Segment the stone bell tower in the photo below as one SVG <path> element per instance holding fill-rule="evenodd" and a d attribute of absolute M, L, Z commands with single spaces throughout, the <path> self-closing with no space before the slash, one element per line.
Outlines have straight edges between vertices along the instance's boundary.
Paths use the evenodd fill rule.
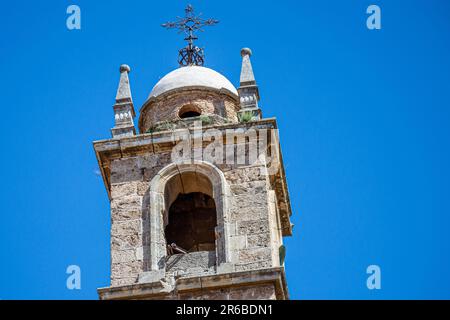
<path fill-rule="evenodd" d="M 276 118 L 263 118 L 258 104 L 260 97 L 250 60 L 251 49 L 241 49 L 242 63 L 239 89 L 221 74 L 203 66 L 202 50 L 193 45 L 193 30 L 189 30 L 191 37 L 187 46 L 180 51 L 180 67 L 166 75 L 154 86 L 139 112 L 138 135 L 133 121 L 134 111 L 128 75 L 130 67 L 121 65 L 119 86 L 114 107 L 115 121 L 111 139 L 94 141 L 94 149 L 110 201 L 111 213 L 111 282 L 109 287 L 97 289 L 100 299 L 289 299 L 285 275 L 283 237 L 292 235 L 290 203 L 278 137 Z M 194 16 L 192 8 L 187 7 L 186 16 L 209 25 L 214 24 Z"/>

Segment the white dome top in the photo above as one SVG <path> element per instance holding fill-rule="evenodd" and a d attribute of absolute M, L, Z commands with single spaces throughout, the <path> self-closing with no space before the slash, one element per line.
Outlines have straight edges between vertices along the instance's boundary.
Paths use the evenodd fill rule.
<path fill-rule="evenodd" d="M 198 66 L 184 66 L 186 67 L 181 67 L 165 75 L 153 88 L 148 98 L 156 97 L 160 95 L 178 88 L 195 87 L 201 87 L 217 89 L 217 90 L 224 89 L 228 91 L 234 95 L 238 96 L 237 90 L 229 80 L 219 73 L 209 68 Z"/>

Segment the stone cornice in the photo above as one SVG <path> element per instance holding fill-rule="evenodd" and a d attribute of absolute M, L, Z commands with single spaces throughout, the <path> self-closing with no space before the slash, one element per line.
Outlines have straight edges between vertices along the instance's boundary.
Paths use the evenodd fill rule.
<path fill-rule="evenodd" d="M 99 288 L 97 291 L 101 300 L 140 299 L 144 299 L 148 298 L 157 299 L 177 298 L 179 294 L 207 291 L 219 288 L 239 288 L 256 285 L 273 284 L 275 289 L 276 297 L 279 301 L 289 299 L 284 267 L 278 267 L 276 268 L 264 269 L 220 274 L 176 279 L 175 285 L 164 285 L 164 278 L 160 281 L 148 283 L 140 283 L 131 285 L 116 287 Z"/>

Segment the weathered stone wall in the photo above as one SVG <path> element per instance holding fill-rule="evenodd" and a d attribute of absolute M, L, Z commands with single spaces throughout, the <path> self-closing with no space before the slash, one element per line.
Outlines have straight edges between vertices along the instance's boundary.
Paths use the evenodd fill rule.
<path fill-rule="evenodd" d="M 142 109 L 139 121 L 139 129 L 142 134 L 159 123 L 164 121 L 175 121 L 180 119 L 178 113 L 183 106 L 192 105 L 198 107 L 202 115 L 217 115 L 227 119 L 231 122 L 237 122 L 237 113 L 239 109 L 239 104 L 237 100 L 224 93 L 210 91 L 190 89 L 191 90 L 173 93 L 153 101 L 149 101 Z"/>
<path fill-rule="evenodd" d="M 156 248 L 158 255 L 165 254 L 165 243 L 160 243 L 160 235 L 155 246 L 154 235 L 164 233 L 160 222 L 156 221 L 150 213 L 157 212 L 164 216 L 161 211 L 151 211 L 152 206 L 164 204 L 164 199 L 156 201 L 149 189 L 155 177 L 164 178 L 163 171 L 173 164 L 171 152 L 173 147 L 163 145 L 163 141 L 170 141 L 171 132 L 162 132 L 157 134 L 145 135 L 135 138 L 139 148 L 134 151 L 126 147 L 132 140 L 120 141 L 120 152 L 109 153 L 111 158 L 107 165 L 109 175 L 106 180 L 110 186 L 111 210 L 111 287 L 147 283 L 163 279 L 169 283 L 176 277 L 190 277 L 268 269 L 280 266 L 279 249 L 282 242 L 282 232 L 279 209 L 279 199 L 274 188 L 272 177 L 263 174 L 265 165 L 261 163 L 251 165 L 248 161 L 248 148 L 245 152 L 247 161 L 241 164 L 208 164 L 220 173 L 221 178 L 214 177 L 193 164 L 186 167 L 193 172 L 200 170 L 209 179 L 215 194 L 224 195 L 215 199 L 217 209 L 222 208 L 227 212 L 218 212 L 217 223 L 222 219 L 222 226 L 216 231 L 219 238 L 225 239 L 224 243 L 216 241 L 216 253 L 201 252 L 188 254 L 176 261 L 174 256 L 161 264 L 162 259 L 158 258 L 157 268 L 152 257 Z M 242 141 L 227 138 L 227 142 L 237 154 Z M 229 298 L 237 295 L 232 288 L 217 291 Z M 252 289 L 247 288 L 241 293 L 243 297 L 252 295 Z M 193 144 L 192 147 L 195 151 L 200 146 Z M 264 289 L 262 294 L 271 297 Z M 164 185 L 161 190 L 156 193 L 164 193 Z M 227 192 L 221 190 L 225 184 Z"/>
<path fill-rule="evenodd" d="M 118 159 L 111 161 L 111 249 L 111 285 L 115 286 L 129 284 L 136 282 L 140 273 L 147 269 L 147 262 L 144 258 L 144 248 L 148 246 L 149 230 L 145 228 L 149 202 L 148 189 L 150 180 L 166 163 L 170 161 L 170 157 L 166 154 L 148 154 L 143 156 Z"/>
<path fill-rule="evenodd" d="M 146 229 L 150 202 L 148 194 L 150 181 L 162 168 L 171 163 L 170 153 L 160 153 L 113 160 L 111 164 L 111 217 L 112 221 L 111 234 L 111 285 L 115 286 L 136 283 L 141 272 L 148 271 L 149 239 L 151 230 Z M 241 271 L 266 268 L 278 266 L 278 250 L 281 239 L 277 219 L 275 202 L 267 176 L 261 175 L 261 167 L 253 166 L 229 166 L 223 165 L 222 169 L 231 193 L 231 198 L 228 215 L 229 219 L 229 232 L 227 241 L 231 255 L 232 271 Z M 198 267 L 199 275 L 212 272 L 207 267 L 203 273 Z"/>
<path fill-rule="evenodd" d="M 143 251 L 142 204 L 143 206 L 142 180 L 143 176 L 142 172 L 136 169 L 136 159 L 118 159 L 111 162 L 111 252 L 111 285 L 116 286 L 134 283 L 140 273 L 144 270 Z"/>
<path fill-rule="evenodd" d="M 230 186 L 232 203 L 230 210 L 230 215 L 233 233 L 231 236 L 231 245 L 234 264 L 235 262 L 235 271 L 241 271 L 266 268 L 279 265 L 273 264 L 272 257 L 273 253 L 278 250 L 278 247 L 274 248 L 271 245 L 271 217 L 268 193 L 270 189 L 270 185 L 266 176 L 262 175 L 260 166 L 237 166 L 223 172 Z"/>

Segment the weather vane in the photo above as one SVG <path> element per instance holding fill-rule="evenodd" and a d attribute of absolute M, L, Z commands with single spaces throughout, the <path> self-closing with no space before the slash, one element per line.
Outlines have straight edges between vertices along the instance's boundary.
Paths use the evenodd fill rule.
<path fill-rule="evenodd" d="M 204 63 L 204 50 L 194 45 L 194 40 L 198 39 L 195 34 L 196 31 L 204 32 L 203 31 L 202 27 L 207 26 L 212 26 L 218 23 L 220 21 L 213 19 L 202 19 L 200 14 L 196 16 L 194 13 L 194 8 L 189 4 L 185 9 L 185 18 L 177 17 L 177 21 L 164 23 L 162 26 L 168 29 L 178 29 L 180 33 L 184 32 L 186 36 L 184 40 L 188 42 L 187 46 L 179 50 L 178 63 L 182 66 L 195 65 L 202 66 Z"/>

